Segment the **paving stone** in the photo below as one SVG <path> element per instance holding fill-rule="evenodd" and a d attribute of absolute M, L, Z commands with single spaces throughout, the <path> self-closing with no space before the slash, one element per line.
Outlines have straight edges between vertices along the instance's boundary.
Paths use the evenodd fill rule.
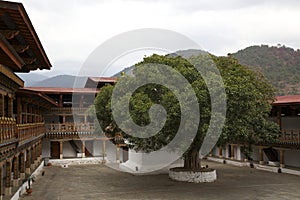
<path fill-rule="evenodd" d="M 255 199 L 259 200 L 266 199 L 274 200 L 291 199 L 300 199 L 300 178 L 299 176 L 262 171 L 246 167 L 240 167 L 205 161 L 204 165 L 208 164 L 208 166 L 217 170 L 218 180 L 212 183 L 192 183 L 178 182 L 170 180 L 167 174 L 137 176 L 115 170 L 103 165 L 90 165 L 70 166 L 67 168 L 63 168 L 55 166 L 45 167 L 45 175 L 38 178 L 33 185 L 33 193 L 29 196 L 25 195 L 21 198 L 27 200 L 68 200 L 103 199 L 105 200 L 134 199 L 182 199 L 221 200 L 236 199 L 251 200 Z"/>

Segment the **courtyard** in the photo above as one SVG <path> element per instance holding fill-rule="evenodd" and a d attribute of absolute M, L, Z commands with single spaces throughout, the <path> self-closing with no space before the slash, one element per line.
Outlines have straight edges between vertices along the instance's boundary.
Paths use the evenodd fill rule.
<path fill-rule="evenodd" d="M 167 174 L 163 172 L 155 175 L 134 175 L 127 173 L 118 171 L 104 165 L 86 165 L 70 166 L 67 168 L 63 168 L 55 166 L 45 167 L 43 171 L 45 172 L 43 176 L 39 175 L 33 184 L 33 191 L 31 195 L 24 194 L 21 199 L 28 200 L 60 200 L 109 199 L 113 200 L 122 199 L 200 199 L 207 200 L 222 199 L 270 199 L 275 200 L 290 199 L 300 199 L 300 177 L 298 176 L 262 171 L 246 167 L 237 167 L 226 164 L 205 161 L 203 164 L 213 168 L 217 169 L 218 179 L 215 183 L 206 183 L 198 184 L 192 183 L 176 182 L 169 179 Z"/>

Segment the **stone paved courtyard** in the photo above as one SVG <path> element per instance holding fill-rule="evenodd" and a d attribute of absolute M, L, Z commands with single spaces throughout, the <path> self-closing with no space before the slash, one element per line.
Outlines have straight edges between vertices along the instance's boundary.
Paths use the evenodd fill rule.
<path fill-rule="evenodd" d="M 274 173 L 243 167 L 239 167 L 211 162 L 204 162 L 211 167 L 217 169 L 218 179 L 215 183 L 204 183 L 200 184 L 190 183 L 176 182 L 169 179 L 167 174 L 137 176 L 122 172 L 117 171 L 103 165 L 91 165 L 69 166 L 69 168 L 53 167 L 44 167 L 45 175 L 37 178 L 33 185 L 33 193 L 29 196 L 24 194 L 21 199 L 28 200 L 63 200 L 108 199 L 116 200 L 123 199 L 199 199 L 206 200 L 223 199 L 229 200 L 234 199 L 238 200 L 243 199 L 256 200 L 261 199 L 284 200 L 282 199 L 293 200 L 300 199 L 300 177 L 292 175 Z"/>

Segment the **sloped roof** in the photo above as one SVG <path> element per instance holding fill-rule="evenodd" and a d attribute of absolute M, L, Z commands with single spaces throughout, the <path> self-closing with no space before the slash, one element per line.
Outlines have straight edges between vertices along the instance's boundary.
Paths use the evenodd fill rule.
<path fill-rule="evenodd" d="M 117 82 L 117 78 L 109 77 L 89 77 L 87 78 L 95 82 L 110 82 L 114 83 Z"/>
<path fill-rule="evenodd" d="M 24 89 L 32 91 L 40 92 L 50 94 L 61 94 L 66 93 L 64 94 L 73 93 L 79 93 L 94 94 L 100 91 L 92 88 L 68 88 L 50 87 L 25 87 Z"/>
<path fill-rule="evenodd" d="M 20 88 L 17 92 L 17 94 L 21 94 L 22 96 L 27 95 L 28 95 L 32 98 L 36 98 L 37 100 L 41 99 L 48 104 L 52 106 L 58 106 L 58 105 L 54 100 L 42 93 L 38 91 L 26 89 L 27 88 Z"/>
<path fill-rule="evenodd" d="M 300 95 L 289 95 L 287 96 L 277 96 L 275 102 L 274 100 L 273 105 L 287 104 L 291 104 L 300 103 Z"/>
<path fill-rule="evenodd" d="M 35 30 L 24 7 L 21 3 L 2 1 L 0 1 L 0 57 L 1 63 L 15 72 L 29 72 L 30 70 L 43 69 L 51 69 L 51 64 L 46 54 Z"/>

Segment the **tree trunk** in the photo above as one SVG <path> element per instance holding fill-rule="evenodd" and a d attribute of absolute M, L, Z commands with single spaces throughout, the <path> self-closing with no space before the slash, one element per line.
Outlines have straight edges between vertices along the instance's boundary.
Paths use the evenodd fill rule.
<path fill-rule="evenodd" d="M 184 167 L 185 169 L 196 170 L 201 169 L 201 161 L 199 157 L 199 148 L 192 148 L 187 154 L 184 158 Z"/>

